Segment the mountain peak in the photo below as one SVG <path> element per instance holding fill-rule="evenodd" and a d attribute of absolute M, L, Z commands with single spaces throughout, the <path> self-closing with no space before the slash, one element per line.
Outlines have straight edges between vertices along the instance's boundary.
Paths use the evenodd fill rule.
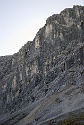
<path fill-rule="evenodd" d="M 4 57 L 0 57 L 0 114 L 0 124 L 12 125 L 16 124 L 22 125 L 31 124 L 29 125 L 38 124 L 44 125 L 55 124 L 59 125 L 59 120 L 62 125 L 62 120 L 66 121 L 69 117 L 73 122 L 71 114 L 74 114 L 74 122 L 79 124 L 83 121 L 84 123 L 84 65 L 84 6 L 78 6 L 78 5 L 71 8 L 67 8 L 63 10 L 60 14 L 55 14 L 47 18 L 46 23 L 37 33 L 33 41 L 28 41 L 19 51 L 19 52 L 11 56 Z M 79 120 L 76 119 L 79 117 Z M 57 116 L 61 116 L 61 118 Z"/>

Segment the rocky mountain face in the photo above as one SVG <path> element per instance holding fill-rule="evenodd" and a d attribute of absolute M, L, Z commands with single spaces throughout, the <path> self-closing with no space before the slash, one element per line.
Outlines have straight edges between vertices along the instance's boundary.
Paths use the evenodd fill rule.
<path fill-rule="evenodd" d="M 73 125 L 73 123 L 77 125 L 84 125 L 84 6 L 73 6 L 73 8 L 68 8 L 64 10 L 59 14 L 55 14 L 50 17 L 46 20 L 46 24 L 38 31 L 33 41 L 28 41 L 18 52 L 11 56 L 0 57 L 0 125 L 37 125 L 35 124 L 42 125 Z"/>

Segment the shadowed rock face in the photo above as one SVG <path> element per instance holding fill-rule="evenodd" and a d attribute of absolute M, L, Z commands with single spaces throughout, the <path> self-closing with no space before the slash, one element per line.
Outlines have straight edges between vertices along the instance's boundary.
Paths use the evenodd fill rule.
<path fill-rule="evenodd" d="M 84 105 L 84 7 L 82 6 L 73 6 L 73 8 L 69 8 L 64 10 L 59 14 L 55 14 L 50 17 L 46 20 L 46 24 L 38 31 L 33 41 L 30 41 L 25 44 L 19 51 L 19 52 L 11 56 L 8 56 L 0 57 L 0 113 L 1 123 L 4 124 L 8 125 L 13 124 L 21 125 L 32 124 L 50 124 L 54 121 L 45 123 L 47 122 L 41 123 L 44 121 L 53 117 L 55 117 L 62 114 L 66 114 L 68 112 L 75 111 L 75 109 L 82 108 Z M 11 116 L 10 118 L 10 113 L 14 113 Z M 4 115 L 9 112 L 9 115 Z M 84 116 L 83 118 L 82 122 L 84 120 Z M 84 113 L 82 110 L 82 114 Z M 3 118 L 2 120 L 2 116 L 4 116 Z M 55 121 L 53 124 L 56 123 Z M 27 107 L 26 109 L 24 108 Z"/>

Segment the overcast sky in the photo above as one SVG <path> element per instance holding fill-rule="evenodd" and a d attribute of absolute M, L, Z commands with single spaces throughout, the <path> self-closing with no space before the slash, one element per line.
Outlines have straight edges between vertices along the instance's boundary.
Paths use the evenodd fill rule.
<path fill-rule="evenodd" d="M 44 26 L 45 23 L 47 18 L 53 14 L 57 14 L 61 12 L 62 10 L 66 8 L 73 7 L 73 5 L 80 5 L 84 6 L 84 0 L 0 0 L 0 56 L 8 55 L 12 55 L 12 54 L 17 52 L 27 41 L 33 40 L 37 32 L 40 28 Z"/>

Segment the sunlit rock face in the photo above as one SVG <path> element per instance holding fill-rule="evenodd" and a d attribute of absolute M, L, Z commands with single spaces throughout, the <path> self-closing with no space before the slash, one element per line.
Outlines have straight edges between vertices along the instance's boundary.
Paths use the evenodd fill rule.
<path fill-rule="evenodd" d="M 21 117 L 20 121 L 16 120 L 15 118 L 15 125 L 17 121 L 17 125 L 36 124 L 37 124 L 46 120 L 53 117 L 69 112 L 78 108 L 82 108 L 84 105 L 84 7 L 82 6 L 73 6 L 73 8 L 69 8 L 64 10 L 59 14 L 55 14 L 50 17 L 46 20 L 46 24 L 38 31 L 33 41 L 30 41 L 25 44 L 19 51 L 19 52 L 11 56 L 8 56 L 0 57 L 0 115 L 2 115 L 6 113 L 14 113 L 20 110 L 24 111 L 25 113 L 25 107 L 29 107 L 26 112 L 26 118 L 24 114 L 25 118 Z M 14 119 L 13 121 L 9 121 L 5 123 L 9 125 L 14 123 Z M 47 123 L 41 123 L 44 124 L 49 124 L 49 122 L 45 122 Z"/>

